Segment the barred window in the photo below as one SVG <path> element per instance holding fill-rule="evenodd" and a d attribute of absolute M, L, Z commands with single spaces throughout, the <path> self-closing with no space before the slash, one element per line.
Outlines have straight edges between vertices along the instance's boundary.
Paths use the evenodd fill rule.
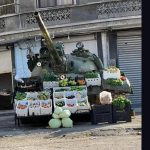
<path fill-rule="evenodd" d="M 0 16 L 3 15 L 11 14 L 15 13 L 15 0 L 0 0 Z"/>
<path fill-rule="evenodd" d="M 37 6 L 40 8 L 52 7 L 64 5 L 71 5 L 76 4 L 76 0 L 37 0 Z"/>

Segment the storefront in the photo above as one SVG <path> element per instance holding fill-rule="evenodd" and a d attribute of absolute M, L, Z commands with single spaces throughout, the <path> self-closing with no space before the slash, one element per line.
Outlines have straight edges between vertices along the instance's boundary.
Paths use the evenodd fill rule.
<path fill-rule="evenodd" d="M 140 30 L 137 30 L 133 31 L 126 31 L 118 32 L 117 35 L 117 45 L 118 59 L 119 67 L 126 75 L 130 81 L 133 89 L 133 94 L 129 96 L 133 103 L 133 107 L 136 108 L 141 108 L 141 99 L 142 101 L 141 95 L 142 91 L 141 82 L 141 72 L 142 74 L 141 68 L 142 64 L 141 60 L 142 58 L 141 54 L 142 50 L 141 45 L 141 32 Z"/>
<path fill-rule="evenodd" d="M 1 63 L 0 68 L 0 109 L 8 109 L 12 108 L 12 99 L 11 94 L 13 90 L 12 73 L 12 67 L 11 50 L 7 48 L 5 47 L 7 46 L 1 46 L 0 49 L 0 65 Z"/>

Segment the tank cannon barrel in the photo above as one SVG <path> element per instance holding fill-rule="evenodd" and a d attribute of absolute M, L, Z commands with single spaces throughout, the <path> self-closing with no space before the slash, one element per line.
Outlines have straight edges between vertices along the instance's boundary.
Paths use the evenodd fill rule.
<path fill-rule="evenodd" d="M 40 29 L 42 33 L 44 38 L 47 45 L 48 51 L 49 49 L 49 55 L 51 56 L 49 56 L 52 62 L 58 65 L 62 64 L 62 60 L 54 46 L 52 40 L 48 31 L 45 25 L 44 24 L 44 23 L 39 13 L 40 12 L 34 12 L 34 15 L 36 19 Z"/>

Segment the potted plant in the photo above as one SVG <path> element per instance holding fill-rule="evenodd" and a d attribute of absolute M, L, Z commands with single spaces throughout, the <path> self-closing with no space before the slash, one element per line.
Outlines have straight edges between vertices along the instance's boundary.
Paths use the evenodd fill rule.
<path fill-rule="evenodd" d="M 113 112 L 112 114 L 113 116 L 113 121 L 114 123 L 118 121 L 124 121 L 131 122 L 131 101 L 124 96 L 122 95 L 121 95 L 117 96 L 117 97 L 113 99 L 112 103 L 113 109 L 112 108 Z"/>

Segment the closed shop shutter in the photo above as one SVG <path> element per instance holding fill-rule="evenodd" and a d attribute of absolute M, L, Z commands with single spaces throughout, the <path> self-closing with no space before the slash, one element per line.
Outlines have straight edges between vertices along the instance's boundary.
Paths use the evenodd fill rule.
<path fill-rule="evenodd" d="M 0 47 L 0 74 L 7 73 L 13 72 L 12 71 L 12 66 L 11 55 L 11 51 L 9 50 L 4 49 Z"/>
<path fill-rule="evenodd" d="M 118 32 L 117 35 L 117 42 L 118 60 L 120 69 L 124 72 L 130 81 L 133 90 L 133 94 L 130 94 L 129 97 L 132 101 L 133 103 L 133 107 L 136 108 L 136 107 L 139 108 L 141 107 L 141 95 L 142 91 L 141 84 L 141 49 L 142 51 L 141 44 L 141 31 L 126 31 L 122 32 Z"/>

